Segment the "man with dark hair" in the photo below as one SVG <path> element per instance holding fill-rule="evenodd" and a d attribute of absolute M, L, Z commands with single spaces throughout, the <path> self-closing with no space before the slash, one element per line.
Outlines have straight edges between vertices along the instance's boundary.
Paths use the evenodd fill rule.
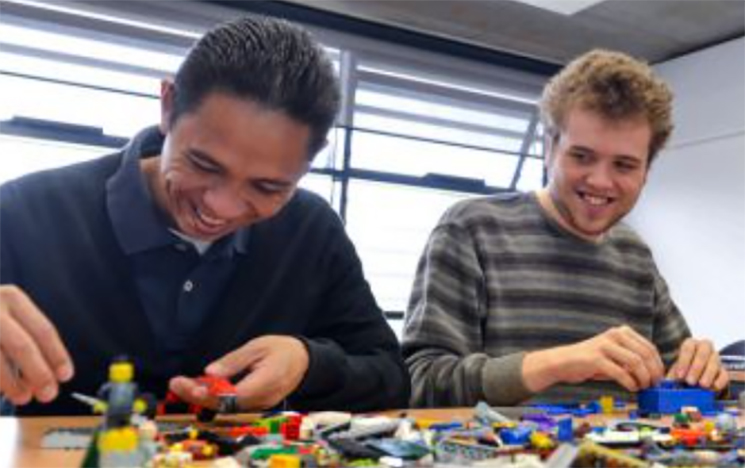
<path fill-rule="evenodd" d="M 674 303 L 647 245 L 621 219 L 633 208 L 645 183 L 651 163 L 672 132 L 670 90 L 647 65 L 621 53 L 596 50 L 579 57 L 552 79 L 544 90 L 541 106 L 545 135 L 548 186 L 533 193 L 509 194 L 464 201 L 449 209 L 433 231 L 420 262 L 406 319 L 402 349 L 413 380 L 412 401 L 416 406 L 467 406 L 483 399 L 494 405 L 510 405 L 527 401 L 558 402 L 596 399 L 607 394 L 629 399 L 630 393 L 653 385 L 665 376 L 719 390 L 727 385 L 728 375 L 710 341 L 692 338 L 686 322 Z"/>
<path fill-rule="evenodd" d="M 410 385 L 395 336 L 384 319 L 363 276 L 360 262 L 339 218 L 321 198 L 296 187 L 324 142 L 339 106 L 338 84 L 330 60 L 306 31 L 279 20 L 246 18 L 219 26 L 197 41 L 172 81 L 161 84 L 161 125 L 141 131 L 123 150 L 97 160 L 24 177 L 0 187 L 1 246 L 0 295 L 0 392 L 15 405 L 17 414 L 67 414 L 86 411 L 68 397 L 58 397 L 61 382 L 65 391 L 92 394 L 105 379 L 110 359 L 124 353 L 135 359 L 140 388 L 164 394 L 167 387 L 187 402 L 211 408 L 217 404 L 195 377 L 206 374 L 234 380 L 241 409 L 261 410 L 281 405 L 298 410 L 321 409 L 367 410 L 406 406 Z"/>

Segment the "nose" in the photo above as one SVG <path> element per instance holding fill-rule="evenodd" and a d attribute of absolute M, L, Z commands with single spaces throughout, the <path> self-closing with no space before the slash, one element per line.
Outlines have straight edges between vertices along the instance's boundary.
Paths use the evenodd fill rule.
<path fill-rule="evenodd" d="M 219 184 L 210 188 L 204 193 L 203 200 L 204 204 L 209 210 L 211 215 L 222 219 L 229 220 L 238 218 L 246 214 L 249 209 L 249 205 L 244 199 L 240 191 L 233 188 L 226 184 Z"/>
<path fill-rule="evenodd" d="M 595 164 L 590 170 L 586 178 L 586 183 L 591 187 L 595 189 L 602 190 L 613 188 L 613 178 L 612 167 L 604 164 Z"/>

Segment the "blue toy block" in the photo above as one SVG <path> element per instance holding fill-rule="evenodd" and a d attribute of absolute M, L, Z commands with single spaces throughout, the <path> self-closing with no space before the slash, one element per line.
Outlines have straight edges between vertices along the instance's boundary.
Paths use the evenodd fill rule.
<path fill-rule="evenodd" d="M 584 407 L 579 403 L 569 403 L 567 404 L 535 404 L 529 406 L 532 408 L 543 411 L 549 415 L 554 416 L 558 416 L 569 415 L 577 417 L 584 417 L 593 412 L 589 408 Z"/>
<path fill-rule="evenodd" d="M 639 413 L 643 415 L 647 415 L 651 413 L 668 414 L 674 414 L 680 412 L 683 406 L 693 406 L 698 408 L 701 413 L 713 412 L 716 410 L 715 405 L 715 395 L 713 391 L 694 386 L 689 386 L 670 380 L 663 380 L 656 386 L 643 390 L 638 393 L 638 403 Z"/>
<path fill-rule="evenodd" d="M 442 432 L 459 429 L 463 429 L 463 423 L 454 421 L 455 422 L 450 422 L 434 423 L 429 426 L 429 430 L 437 432 Z"/>
<path fill-rule="evenodd" d="M 590 414 L 600 414 L 603 412 L 600 403 L 597 401 L 590 401 L 585 407 L 585 408 L 589 413 Z"/>
<path fill-rule="evenodd" d="M 541 431 L 547 432 L 553 429 L 557 424 L 556 420 L 552 417 L 545 413 L 527 413 L 522 416 L 522 421 L 532 423 Z"/>
<path fill-rule="evenodd" d="M 572 442 L 574 437 L 573 428 L 573 421 L 571 417 L 568 417 L 558 420 L 557 437 L 558 442 Z"/>
<path fill-rule="evenodd" d="M 528 444 L 531 435 L 533 431 L 527 427 L 520 426 L 510 429 L 504 429 L 499 432 L 499 435 L 503 443 L 509 445 L 524 445 Z"/>

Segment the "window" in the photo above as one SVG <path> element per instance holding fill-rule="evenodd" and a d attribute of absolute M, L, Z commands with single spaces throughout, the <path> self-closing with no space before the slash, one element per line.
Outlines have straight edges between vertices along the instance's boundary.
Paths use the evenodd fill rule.
<path fill-rule="evenodd" d="M 371 279 L 373 291 L 383 310 L 402 311 L 406 304 L 418 261 L 430 233 L 445 210 L 456 202 L 472 195 L 467 193 L 432 189 L 353 179 L 350 183 L 348 195 L 347 228 L 350 235 L 355 240 L 367 277 Z"/>
<path fill-rule="evenodd" d="M 35 139 L 11 136 L 0 134 L 0 157 L 2 161 L 0 165 L 0 183 L 16 178 L 31 172 L 59 167 L 99 157 L 109 149 L 94 146 L 55 142 L 43 139 Z"/>
<path fill-rule="evenodd" d="M 543 165 L 536 102 L 545 77 L 494 65 L 476 64 L 423 56 L 415 51 L 318 32 L 342 80 L 343 110 L 324 150 L 316 156 L 309 175 L 299 185 L 324 197 L 341 215 L 361 257 L 368 280 L 380 304 L 399 331 L 419 256 L 434 225 L 448 207 L 465 198 L 503 191 L 532 190 L 543 185 Z M 0 25 L 0 150 L 3 160 L 0 182 L 34 171 L 86 160 L 117 148 L 138 131 L 159 119 L 159 88 L 161 78 L 176 71 L 191 41 L 210 25 L 235 15 L 230 9 L 200 2 L 117 2 L 73 4 L 77 10 L 25 0 L 5 0 Z"/>

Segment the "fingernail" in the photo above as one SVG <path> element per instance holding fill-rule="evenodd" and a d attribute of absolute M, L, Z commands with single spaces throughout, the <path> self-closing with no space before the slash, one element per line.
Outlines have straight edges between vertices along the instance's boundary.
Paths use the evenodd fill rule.
<path fill-rule="evenodd" d="M 224 366 L 218 363 L 214 363 L 209 365 L 208 365 L 206 369 L 205 370 L 206 373 L 216 375 L 222 375 L 225 371 L 225 370 Z"/>
<path fill-rule="evenodd" d="M 50 385 L 45 386 L 39 393 L 38 397 L 41 402 L 48 402 L 54 399 L 57 394 L 57 390 L 55 385 Z"/>
<path fill-rule="evenodd" d="M 67 364 L 64 364 L 57 368 L 56 373 L 58 379 L 62 382 L 67 382 L 72 378 L 73 374 L 73 369 L 71 365 Z"/>
<path fill-rule="evenodd" d="M 29 391 L 24 391 L 19 395 L 14 398 L 16 399 L 12 399 L 12 402 L 16 405 L 20 406 L 28 404 L 31 400 L 33 396 Z"/>

